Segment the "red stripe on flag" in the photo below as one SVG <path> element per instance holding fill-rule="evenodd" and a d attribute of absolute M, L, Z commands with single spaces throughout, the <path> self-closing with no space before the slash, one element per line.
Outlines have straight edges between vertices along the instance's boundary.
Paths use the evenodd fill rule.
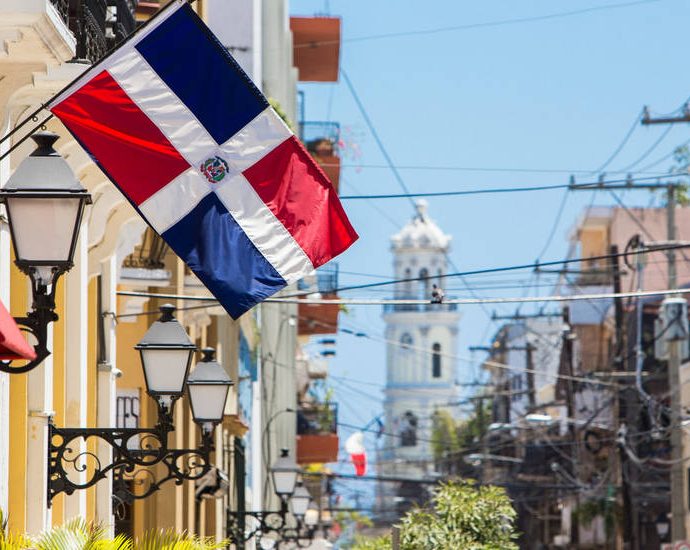
<path fill-rule="evenodd" d="M 109 73 L 103 71 L 51 110 L 98 161 L 102 167 L 128 197 L 137 204 L 141 203 L 187 169 L 189 165 L 158 128 L 135 104 Z"/>
<path fill-rule="evenodd" d="M 244 175 L 275 216 L 281 221 L 310 259 L 315 267 L 322 265 L 348 248 L 358 237 L 346 216 L 336 192 L 325 175 L 299 141 L 293 136 L 282 143 L 254 165 L 244 171 Z"/>

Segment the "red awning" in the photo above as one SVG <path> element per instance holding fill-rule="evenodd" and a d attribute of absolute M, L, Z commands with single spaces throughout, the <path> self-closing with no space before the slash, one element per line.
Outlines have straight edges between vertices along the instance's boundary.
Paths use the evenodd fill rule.
<path fill-rule="evenodd" d="M 0 360 L 11 360 L 20 359 L 33 360 L 36 356 L 34 349 L 29 344 L 23 336 L 17 325 L 1 301 L 0 302 Z"/>

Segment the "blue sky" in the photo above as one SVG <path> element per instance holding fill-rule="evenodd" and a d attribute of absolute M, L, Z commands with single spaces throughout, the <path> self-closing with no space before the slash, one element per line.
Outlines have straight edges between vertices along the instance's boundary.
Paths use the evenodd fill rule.
<path fill-rule="evenodd" d="M 341 61 L 394 163 L 403 167 L 399 171 L 412 192 L 567 183 L 572 171 L 580 182 L 595 180 L 597 170 L 617 148 L 645 104 L 658 113 L 674 112 L 690 95 L 690 73 L 687 69 L 690 1 L 660 0 L 537 21 L 368 40 L 354 40 L 368 36 L 531 17 L 622 4 L 603 0 L 557 1 L 441 0 L 425 3 L 408 0 L 291 0 L 292 15 L 330 14 L 343 17 Z M 539 257 L 554 223 L 564 190 L 530 193 L 430 199 L 429 213 L 453 239 L 452 261 L 461 270 L 532 262 Z M 340 194 L 401 193 L 342 78 L 337 84 L 304 84 L 307 120 L 340 122 L 352 158 L 344 158 Z M 382 384 L 385 377 L 385 352 L 383 343 L 340 334 L 330 381 L 341 404 L 341 421 L 360 426 L 381 411 L 380 388 L 369 384 Z M 406 200 L 346 201 L 345 206 L 361 240 L 339 260 L 343 271 L 388 276 L 392 274 L 389 237 L 413 215 Z M 464 307 L 458 353 L 468 357 L 467 346 L 487 343 L 498 326 L 487 319 L 487 312 L 514 313 L 514 307 L 490 308 Z M 570 193 L 553 241 L 540 260 L 560 259 L 567 254 L 568 231 L 593 198 L 590 192 Z M 645 154 L 667 128 L 639 126 L 606 171 L 610 179 Z M 360 305 L 341 318 L 341 325 L 379 337 L 383 334 L 380 308 Z M 632 172 L 660 158 L 690 137 L 689 126 L 676 125 Z M 517 286 L 528 274 L 467 279 L 470 286 L 493 286 L 498 280 Z M 649 193 L 625 193 L 625 204 L 648 206 L 655 200 Z M 522 295 L 523 289 L 476 289 L 477 296 Z M 341 285 L 375 281 L 370 277 L 342 274 Z M 474 377 L 467 364 L 458 364 L 458 378 L 465 381 Z M 382 292 L 343 292 L 343 297 L 382 297 Z M 647 171 L 664 173 L 671 164 L 667 160 Z M 467 296 L 468 291 L 455 281 L 452 294 Z M 601 194 L 593 204 L 610 205 L 611 199 Z M 492 170 L 440 170 L 446 166 Z M 548 287 L 530 291 L 549 294 Z"/>

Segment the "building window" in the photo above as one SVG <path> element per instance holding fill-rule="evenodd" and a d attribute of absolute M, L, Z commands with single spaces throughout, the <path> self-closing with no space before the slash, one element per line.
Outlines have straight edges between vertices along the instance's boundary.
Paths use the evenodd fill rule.
<path fill-rule="evenodd" d="M 409 333 L 405 333 L 401 336 L 400 341 L 400 345 L 402 350 L 408 352 L 406 351 L 410 351 L 413 344 L 413 340 L 411 335 Z"/>
<path fill-rule="evenodd" d="M 404 270 L 404 277 L 405 281 L 403 284 L 403 293 L 404 297 L 408 298 L 412 296 L 413 290 L 413 281 L 411 281 L 412 277 L 412 272 L 409 267 Z"/>
<path fill-rule="evenodd" d="M 421 299 L 426 299 L 430 298 L 430 286 L 429 273 L 426 268 L 422 268 L 419 273 L 419 277 L 420 279 L 419 284 Z"/>
<path fill-rule="evenodd" d="M 416 415 L 410 411 L 407 411 L 402 417 L 399 428 L 400 442 L 400 446 L 407 447 L 413 447 L 417 445 L 417 431 L 418 421 Z"/>
<path fill-rule="evenodd" d="M 433 378 L 441 378 L 441 345 L 438 343 L 434 343 L 432 347 L 432 374 Z"/>
<path fill-rule="evenodd" d="M 138 428 L 140 416 L 140 398 L 138 389 L 118 389 L 116 397 L 116 428 Z M 140 446 L 139 435 L 134 435 L 127 440 L 127 445 L 129 449 L 138 449 Z"/>

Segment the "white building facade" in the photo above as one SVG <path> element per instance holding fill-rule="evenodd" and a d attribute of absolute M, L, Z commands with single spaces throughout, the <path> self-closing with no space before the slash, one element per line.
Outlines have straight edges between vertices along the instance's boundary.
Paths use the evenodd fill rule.
<path fill-rule="evenodd" d="M 446 410 L 453 414 L 453 403 L 458 401 L 455 356 L 457 348 L 459 313 L 456 306 L 433 302 L 434 284 L 441 290 L 445 286 L 451 237 L 445 234 L 428 215 L 426 201 L 416 203 L 416 214 L 408 224 L 391 239 L 395 279 L 405 281 L 397 285 L 395 299 L 429 300 L 429 303 L 413 305 L 392 305 L 384 310 L 383 318 L 386 324 L 387 354 L 385 400 L 385 434 L 381 439 L 378 458 L 380 475 L 406 479 L 429 478 L 435 470 L 432 445 L 432 419 L 435 411 Z M 383 517 L 393 516 L 409 507 L 423 492 L 418 484 L 401 482 L 381 482 L 378 491 L 378 504 Z"/>

